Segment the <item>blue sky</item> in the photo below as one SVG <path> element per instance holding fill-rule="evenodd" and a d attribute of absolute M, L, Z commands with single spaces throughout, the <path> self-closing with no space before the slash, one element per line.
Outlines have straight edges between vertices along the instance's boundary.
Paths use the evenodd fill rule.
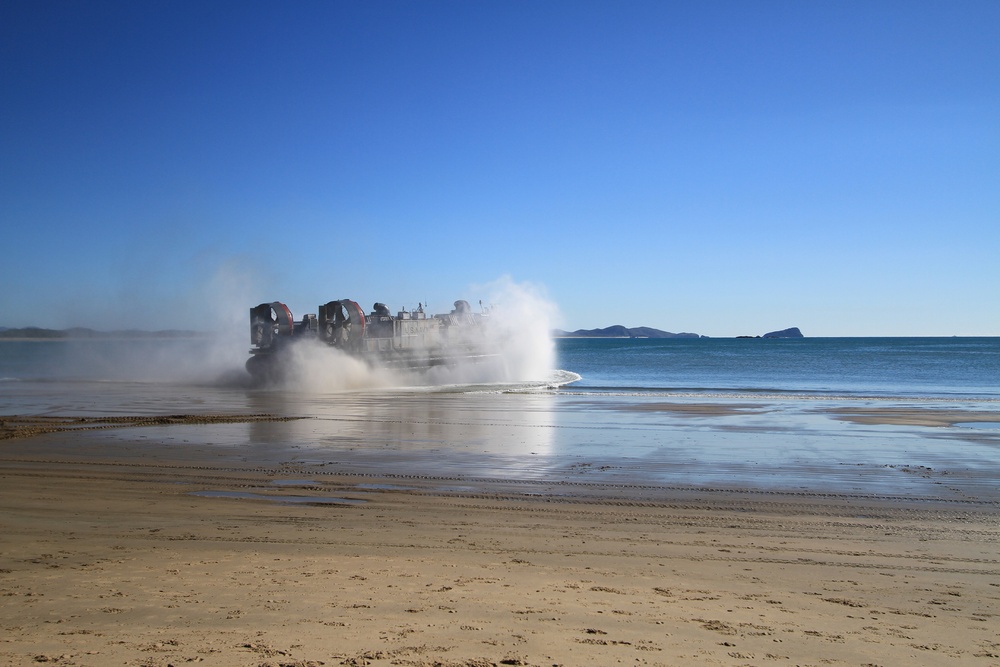
<path fill-rule="evenodd" d="M 0 214 L 4 235 L 0 326 L 204 328 L 223 310 L 242 318 L 255 303 L 282 299 L 298 316 L 335 297 L 446 311 L 455 298 L 488 298 L 483 287 L 505 275 L 544 294 L 560 310 L 556 325 L 571 329 L 623 324 L 730 337 L 798 325 L 808 335 L 1000 335 L 1000 2 L 676 2 L 608 1 L 106 2 L 5 0 L 0 6 Z"/>

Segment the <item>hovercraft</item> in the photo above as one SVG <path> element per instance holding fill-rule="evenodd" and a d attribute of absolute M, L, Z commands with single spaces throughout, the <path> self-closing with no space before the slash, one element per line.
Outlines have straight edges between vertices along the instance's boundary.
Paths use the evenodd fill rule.
<path fill-rule="evenodd" d="M 288 360 L 284 351 L 305 341 L 319 342 L 376 366 L 411 369 L 476 362 L 498 356 L 489 350 L 486 334 L 488 312 L 475 313 L 466 300 L 455 301 L 453 310 L 447 314 L 427 315 L 423 304 L 412 310 L 400 310 L 394 316 L 384 303 L 376 302 L 368 315 L 355 300 L 339 299 L 320 305 L 317 314 L 308 314 L 296 322 L 290 309 L 282 302 L 263 303 L 250 309 L 250 355 L 245 368 L 256 380 L 273 380 L 283 378 Z"/>

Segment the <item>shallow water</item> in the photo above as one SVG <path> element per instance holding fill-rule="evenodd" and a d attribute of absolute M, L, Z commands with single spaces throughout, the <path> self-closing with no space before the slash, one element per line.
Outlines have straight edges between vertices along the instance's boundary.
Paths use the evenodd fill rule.
<path fill-rule="evenodd" d="M 1000 412 L 995 387 L 976 374 L 991 362 L 995 344 L 964 346 L 956 354 L 977 356 L 974 374 L 967 363 L 946 364 L 947 346 L 913 345 L 910 356 L 897 356 L 896 366 L 879 372 L 877 381 L 865 385 L 856 367 L 837 382 L 828 369 L 846 362 L 815 357 L 844 347 L 794 348 L 792 344 L 766 348 L 766 364 L 752 345 L 774 341 L 730 341 L 702 349 L 709 371 L 687 371 L 639 363 L 651 350 L 660 358 L 685 357 L 679 365 L 692 367 L 703 340 L 657 347 L 634 340 L 631 354 L 625 341 L 585 345 L 561 340 L 559 364 L 583 378 L 567 385 L 571 372 L 553 374 L 545 381 L 322 391 L 250 387 L 237 366 L 202 366 L 200 375 L 150 381 L 147 367 L 141 373 L 96 374 L 93 368 L 115 368 L 113 353 L 91 354 L 101 360 L 89 369 L 61 368 L 55 360 L 67 363 L 64 347 L 47 356 L 34 348 L 30 362 L 17 358 L 0 369 L 0 403 L 4 415 L 114 416 L 114 415 L 265 414 L 304 418 L 286 422 L 130 427 L 46 437 L 65 440 L 64 450 L 76 457 L 107 456 L 118 450 L 150 460 L 182 461 L 209 444 L 216 460 L 294 466 L 311 479 L 316 473 L 375 473 L 447 480 L 488 479 L 562 483 L 806 490 L 832 493 L 901 495 L 956 500 L 1000 500 L 1000 430 L 982 421 L 983 414 Z M 893 410 L 894 413 L 956 415 L 934 425 L 851 419 L 837 410 Z M 739 356 L 735 342 L 756 360 L 731 363 L 737 367 L 724 379 L 718 357 Z M 912 371 L 935 365 L 943 367 L 941 389 L 929 390 L 926 376 Z M 801 368 L 825 366 L 816 371 L 821 380 L 809 385 Z M 614 348 L 601 367 L 602 347 Z M 937 362 L 928 365 L 925 355 L 931 350 Z M 896 386 L 886 384 L 886 376 L 897 377 Z M 759 370 L 739 372 L 740 363 Z M 8 451 L 25 445 L 2 444 Z M 129 364 L 140 356 L 132 349 Z"/>

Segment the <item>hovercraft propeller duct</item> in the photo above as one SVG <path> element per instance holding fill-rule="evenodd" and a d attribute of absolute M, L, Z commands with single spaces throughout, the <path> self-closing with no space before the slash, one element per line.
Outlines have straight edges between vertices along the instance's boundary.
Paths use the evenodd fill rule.
<path fill-rule="evenodd" d="M 329 302 L 319 307 L 319 334 L 322 340 L 326 343 L 342 349 L 349 350 L 359 347 L 364 338 L 366 320 L 364 312 L 358 303 L 347 298 Z"/>
<path fill-rule="evenodd" d="M 251 341 L 253 345 L 260 347 L 269 347 L 277 337 L 292 335 L 294 328 L 294 322 L 292 314 L 286 305 L 280 302 L 262 303 L 251 310 Z"/>

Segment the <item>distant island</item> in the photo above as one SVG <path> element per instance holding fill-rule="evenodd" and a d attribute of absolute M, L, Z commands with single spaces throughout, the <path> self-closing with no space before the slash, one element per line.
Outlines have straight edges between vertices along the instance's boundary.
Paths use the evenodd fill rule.
<path fill-rule="evenodd" d="M 589 330 L 581 329 L 571 332 L 557 329 L 552 331 L 553 337 L 562 338 L 708 338 L 695 333 L 673 333 L 649 327 L 636 327 L 630 328 L 620 325 L 615 325 L 609 327 Z"/>
<path fill-rule="evenodd" d="M 111 331 L 102 331 L 81 327 L 77 327 L 66 329 L 51 329 L 36 327 L 10 328 L 5 327 L 0 327 L 0 339 L 30 339 L 35 340 L 58 339 L 107 339 L 136 338 L 180 338 L 205 337 L 206 333 L 186 330 L 174 330 L 144 331 L 135 329 Z"/>
<path fill-rule="evenodd" d="M 800 338 L 804 337 L 798 327 L 792 327 L 783 330 L 775 331 L 756 336 L 745 335 L 741 336 L 737 336 L 737 338 Z"/>

